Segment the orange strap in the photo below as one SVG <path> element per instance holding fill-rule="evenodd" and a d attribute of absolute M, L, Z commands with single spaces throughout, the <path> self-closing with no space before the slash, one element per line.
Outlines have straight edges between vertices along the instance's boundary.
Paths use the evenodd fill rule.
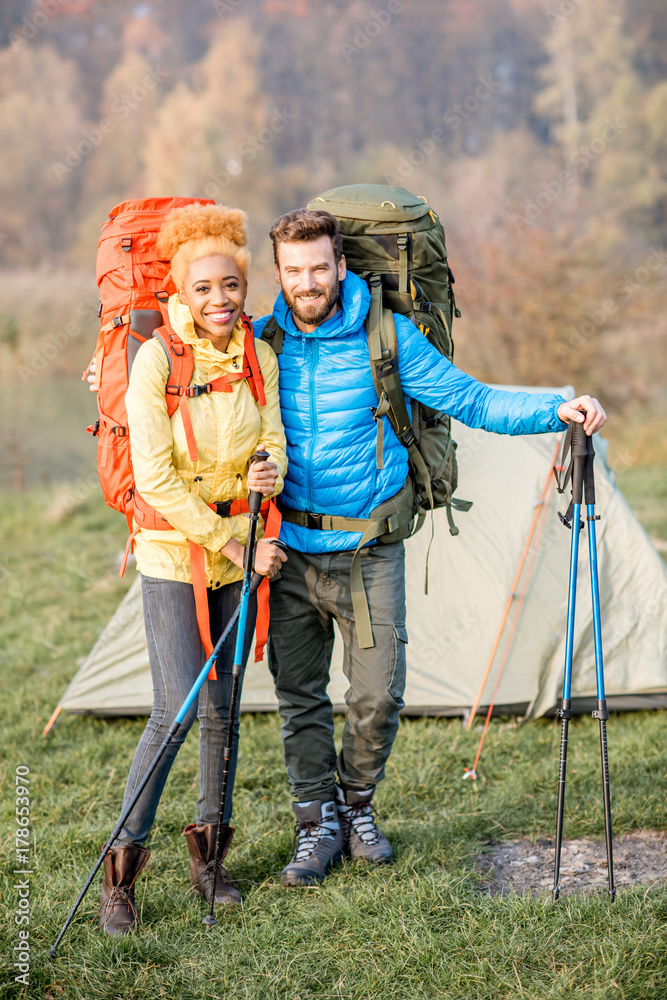
<path fill-rule="evenodd" d="M 259 662 L 263 659 L 265 646 L 268 640 L 268 633 L 270 621 L 269 598 L 269 581 L 268 577 L 263 580 L 258 589 L 257 595 L 258 609 L 257 613 L 256 630 L 255 662 Z M 279 538 L 282 517 L 274 497 L 268 503 L 268 514 L 264 514 L 265 521 L 264 538 Z M 264 503 L 261 510 L 264 511 Z"/>
<path fill-rule="evenodd" d="M 208 383 L 204 386 L 176 387 L 180 396 L 179 406 L 184 428 L 190 460 L 194 462 L 200 461 L 188 405 L 188 398 L 217 391 L 232 392 L 232 387 L 230 383 L 244 379 L 249 378 L 251 374 L 250 368 L 244 368 L 243 370 L 220 377 Z M 177 394 L 172 391 L 172 395 Z"/>
<path fill-rule="evenodd" d="M 129 557 L 134 548 L 134 540 L 137 534 L 141 529 L 138 525 L 129 535 L 126 544 L 119 572 L 119 576 L 123 578 Z"/>
<path fill-rule="evenodd" d="M 250 372 L 248 376 L 248 382 L 255 399 L 260 406 L 266 405 L 266 399 L 264 389 L 264 382 L 261 370 L 256 354 L 254 337 L 252 324 L 248 317 L 244 316 L 242 322 L 246 332 L 244 340 L 244 360 L 250 368 Z"/>
<path fill-rule="evenodd" d="M 201 640 L 208 658 L 213 649 L 210 632 L 210 624 L 206 583 L 206 549 L 189 540 L 192 581 Z M 123 573 L 137 533 L 142 527 L 152 530 L 174 530 L 172 525 L 156 511 L 135 491 L 134 498 L 134 521 L 143 522 L 136 527 L 128 539 L 121 569 Z M 255 662 L 261 662 L 268 637 L 270 617 L 269 606 L 269 581 L 267 577 L 260 585 L 257 592 L 258 608 L 256 631 Z M 260 510 L 265 521 L 264 538 L 279 538 L 282 518 L 275 498 L 263 501 Z M 229 504 L 229 517 L 249 512 L 247 499 L 236 499 Z M 209 679 L 216 679 L 215 663 L 209 674 Z M 211 509 L 216 510 L 216 504 L 208 504 Z"/>
<path fill-rule="evenodd" d="M 211 655 L 213 648 L 210 631 L 210 623 L 206 583 L 205 564 L 206 558 L 205 549 L 192 541 L 189 542 L 190 552 L 191 575 L 194 593 L 198 626 L 202 643 L 207 658 Z M 213 680 L 217 679 L 216 666 L 214 662 L 208 675 L 208 679 Z"/>
<path fill-rule="evenodd" d="M 196 443 L 188 405 L 188 397 L 183 393 L 180 400 L 179 406 L 186 438 L 190 460 L 193 462 L 199 462 L 199 455 Z"/>

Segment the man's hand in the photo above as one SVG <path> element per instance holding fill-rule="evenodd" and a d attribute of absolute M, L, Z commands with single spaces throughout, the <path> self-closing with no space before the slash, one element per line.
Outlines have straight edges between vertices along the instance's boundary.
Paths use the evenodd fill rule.
<path fill-rule="evenodd" d="M 278 476 L 278 470 L 276 464 L 266 461 L 253 463 L 250 468 L 248 474 L 248 491 L 259 492 L 266 496 L 270 496 L 273 494 Z M 260 444 L 256 450 L 261 451 L 267 450 Z"/>
<path fill-rule="evenodd" d="M 590 436 L 603 426 L 607 418 L 605 412 L 597 399 L 585 395 L 568 402 L 562 402 L 557 411 L 558 417 L 564 422 L 583 422 L 585 433 Z"/>
<path fill-rule="evenodd" d="M 257 542 L 255 550 L 254 567 L 255 572 L 270 579 L 274 577 L 279 571 L 283 563 L 287 560 L 287 556 L 283 550 L 278 546 L 271 543 L 276 539 L 262 539 Z"/>

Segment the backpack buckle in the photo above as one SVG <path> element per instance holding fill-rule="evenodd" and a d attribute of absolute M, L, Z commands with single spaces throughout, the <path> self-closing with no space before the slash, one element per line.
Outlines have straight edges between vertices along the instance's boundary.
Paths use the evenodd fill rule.
<path fill-rule="evenodd" d="M 216 502 L 215 505 L 216 509 L 216 513 L 221 517 L 229 517 L 231 508 L 232 500 L 228 500 L 226 501 Z"/>
<path fill-rule="evenodd" d="M 306 512 L 306 527 L 310 529 L 321 529 L 322 523 L 322 515 L 310 512 Z"/>
<path fill-rule="evenodd" d="M 185 392 L 186 396 L 193 398 L 205 394 L 210 394 L 212 391 L 212 383 L 207 383 L 202 385 L 194 385 L 186 388 Z"/>
<path fill-rule="evenodd" d="M 127 436 L 128 432 L 127 427 L 120 425 L 116 425 L 111 428 L 111 433 L 119 437 L 123 437 Z"/>
<path fill-rule="evenodd" d="M 123 251 L 127 252 L 131 251 L 132 245 L 132 236 L 121 236 L 121 247 Z"/>
<path fill-rule="evenodd" d="M 179 385 L 172 385 L 168 384 L 165 388 L 165 393 L 169 395 L 182 395 L 184 389 Z"/>

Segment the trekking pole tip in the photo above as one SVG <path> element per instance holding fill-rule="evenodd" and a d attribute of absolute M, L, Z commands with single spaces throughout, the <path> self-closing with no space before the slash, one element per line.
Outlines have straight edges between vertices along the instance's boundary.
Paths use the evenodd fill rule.
<path fill-rule="evenodd" d="M 207 932 L 210 932 L 213 926 L 217 925 L 217 920 L 213 914 L 207 914 L 203 921 L 206 926 Z"/>
<path fill-rule="evenodd" d="M 57 956 L 57 948 L 53 945 L 47 952 L 47 957 L 52 960 L 54 960 Z"/>

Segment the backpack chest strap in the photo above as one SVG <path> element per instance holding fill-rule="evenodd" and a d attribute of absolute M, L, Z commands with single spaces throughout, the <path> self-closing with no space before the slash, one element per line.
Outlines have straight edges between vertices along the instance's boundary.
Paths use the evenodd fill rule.
<path fill-rule="evenodd" d="M 167 385 L 166 394 L 180 396 L 179 407 L 184 428 L 190 460 L 195 463 L 200 460 L 187 399 L 214 392 L 225 392 L 229 393 L 233 391 L 231 383 L 247 378 L 251 374 L 249 368 L 226 375 L 202 385 L 179 386 Z"/>

